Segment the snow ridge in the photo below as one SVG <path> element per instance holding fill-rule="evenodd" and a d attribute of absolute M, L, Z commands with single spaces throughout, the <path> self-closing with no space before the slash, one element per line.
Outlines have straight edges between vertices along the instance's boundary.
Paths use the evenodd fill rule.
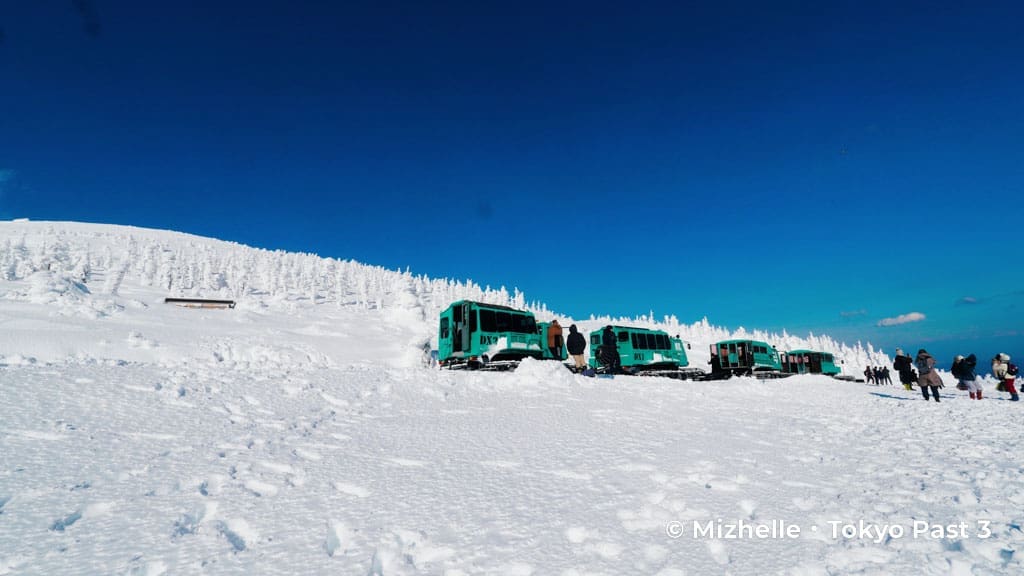
<path fill-rule="evenodd" d="M 15 288 L 0 291 L 0 298 L 44 304 L 79 304 L 78 313 L 96 318 L 115 313 L 125 303 L 118 299 L 126 283 L 154 290 L 167 296 L 231 299 L 252 302 L 252 306 L 276 310 L 293 310 L 299 307 L 321 306 L 382 312 L 389 319 L 417 324 L 421 333 L 416 346 L 436 345 L 434 333 L 437 315 L 454 300 L 467 299 L 530 310 L 543 320 L 558 319 L 574 321 L 548 309 L 543 303 L 528 300 L 521 290 L 481 286 L 470 280 L 434 279 L 404 271 L 309 254 L 268 250 L 181 233 L 124 226 L 79 223 L 14 221 L 0 223 L 0 279 L 13 283 Z M 709 360 L 708 346 L 718 340 L 748 337 L 769 342 L 782 350 L 804 348 L 832 352 L 844 363 L 844 373 L 859 374 L 866 365 L 891 365 L 889 356 L 869 343 L 850 346 L 823 335 L 798 336 L 738 328 L 734 330 L 709 324 L 707 317 L 690 324 L 682 323 L 674 315 L 656 319 L 653 315 L 616 319 L 601 315 L 578 321 L 584 329 L 595 329 L 605 323 L 638 325 L 677 334 L 691 344 L 691 365 L 701 366 Z"/>

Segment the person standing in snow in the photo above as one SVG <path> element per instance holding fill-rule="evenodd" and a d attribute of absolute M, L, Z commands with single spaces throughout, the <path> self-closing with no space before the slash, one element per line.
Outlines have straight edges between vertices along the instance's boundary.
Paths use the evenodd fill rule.
<path fill-rule="evenodd" d="M 721 360 L 718 354 L 713 352 L 708 362 L 711 367 L 711 374 L 716 378 L 720 377 L 723 371 L 722 368 Z"/>
<path fill-rule="evenodd" d="M 563 342 L 562 335 L 562 329 L 556 318 L 552 322 L 548 328 L 547 339 L 547 344 L 553 358 L 560 360 L 561 358 Z"/>
<path fill-rule="evenodd" d="M 1004 353 L 999 353 L 993 358 L 991 366 L 993 375 L 999 383 L 997 390 L 1009 392 L 1011 395 L 1010 401 L 1018 401 L 1019 397 L 1015 386 L 1016 366 L 1010 363 L 1010 356 Z"/>
<path fill-rule="evenodd" d="M 899 348 L 897 348 L 893 366 L 898 373 L 901 383 L 906 390 L 911 390 L 913 382 L 915 381 L 911 358 L 907 355 Z"/>
<path fill-rule="evenodd" d="M 869 366 L 865 368 L 864 373 L 866 380 L 866 384 L 871 384 L 873 381 L 873 373 L 872 368 Z"/>
<path fill-rule="evenodd" d="M 958 388 L 969 390 L 970 399 L 982 399 L 982 388 L 978 381 L 975 373 L 977 360 L 975 354 L 971 354 L 965 358 L 961 354 L 955 357 L 951 372 L 958 380 L 960 384 Z"/>
<path fill-rule="evenodd" d="M 919 374 L 918 382 L 925 400 L 929 400 L 929 395 L 928 388 L 930 388 L 936 402 L 940 401 L 939 393 L 938 389 L 944 386 L 938 373 L 935 369 L 935 359 L 924 349 L 920 349 L 916 357 L 914 362 L 917 367 Z"/>
<path fill-rule="evenodd" d="M 608 372 L 613 374 L 619 372 L 621 363 L 617 346 L 617 339 L 615 334 L 611 325 L 607 325 L 602 333 L 602 343 L 600 351 L 600 357 Z"/>
<path fill-rule="evenodd" d="M 585 369 L 587 365 L 584 359 L 584 353 L 586 346 L 586 338 L 577 330 L 577 326 L 574 324 L 569 327 L 569 335 L 566 342 L 569 354 L 572 358 L 574 362 L 574 367 L 576 371 L 581 371 Z"/>
<path fill-rule="evenodd" d="M 893 383 L 891 378 L 890 371 L 888 367 L 882 367 L 882 375 L 886 385 L 892 385 Z"/>
<path fill-rule="evenodd" d="M 965 380 L 961 379 L 963 364 L 965 357 L 962 355 L 956 355 L 950 369 L 950 373 L 958 380 L 957 389 L 960 390 L 969 390 Z"/>

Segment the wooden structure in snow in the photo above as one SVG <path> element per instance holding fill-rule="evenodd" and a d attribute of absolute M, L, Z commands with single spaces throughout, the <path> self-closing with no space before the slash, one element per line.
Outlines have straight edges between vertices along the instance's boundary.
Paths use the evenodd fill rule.
<path fill-rule="evenodd" d="M 188 308 L 221 309 L 233 309 L 236 304 L 234 300 L 224 300 L 193 298 L 178 298 L 168 297 L 163 301 L 167 304 L 173 304 L 179 306 Z"/>

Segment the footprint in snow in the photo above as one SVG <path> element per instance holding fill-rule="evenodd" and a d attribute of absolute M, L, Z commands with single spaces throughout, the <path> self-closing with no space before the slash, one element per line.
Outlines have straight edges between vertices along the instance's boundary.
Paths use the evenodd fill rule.
<path fill-rule="evenodd" d="M 88 505 L 84 509 L 73 512 L 65 517 L 54 522 L 50 527 L 50 531 L 62 532 L 84 518 L 93 518 L 110 515 L 114 508 L 114 503 L 110 502 L 99 502 Z"/>
<path fill-rule="evenodd" d="M 218 495 L 221 491 L 226 478 L 225 476 L 215 474 L 210 476 L 210 478 L 200 483 L 198 490 L 204 496 Z"/>
<path fill-rule="evenodd" d="M 319 453 L 309 450 L 301 448 L 296 448 L 291 452 L 297 457 L 309 461 L 321 461 L 323 457 Z"/>
<path fill-rule="evenodd" d="M 197 533 L 202 523 L 212 518 L 217 511 L 218 505 L 216 502 L 205 502 L 191 512 L 183 513 L 175 523 L 171 538 L 176 538 L 187 535 L 193 535 Z"/>
<path fill-rule="evenodd" d="M 328 556 L 343 555 L 348 552 L 355 549 L 354 541 L 357 532 L 347 527 L 343 522 L 337 521 L 328 522 L 327 534 L 324 546 Z"/>
<path fill-rule="evenodd" d="M 333 485 L 335 489 L 341 493 L 360 498 L 367 498 L 371 493 L 369 490 L 359 486 L 351 484 L 339 482 L 335 482 Z"/>
<path fill-rule="evenodd" d="M 259 498 L 265 496 L 271 497 L 276 496 L 279 490 L 279 487 L 275 485 L 255 480 L 249 480 L 243 483 L 244 488 Z"/>
<path fill-rule="evenodd" d="M 295 470 L 291 465 L 267 461 L 260 461 L 255 464 L 261 468 L 268 471 L 281 474 L 295 474 Z"/>
<path fill-rule="evenodd" d="M 217 522 L 217 530 L 230 544 L 237 552 L 245 551 L 253 545 L 257 539 L 257 534 L 244 519 L 233 519 L 231 520 Z"/>
<path fill-rule="evenodd" d="M 63 518 L 55 521 L 49 528 L 51 531 L 60 532 L 64 532 L 69 527 L 73 525 L 82 518 L 82 514 L 80 511 L 76 511 Z"/>

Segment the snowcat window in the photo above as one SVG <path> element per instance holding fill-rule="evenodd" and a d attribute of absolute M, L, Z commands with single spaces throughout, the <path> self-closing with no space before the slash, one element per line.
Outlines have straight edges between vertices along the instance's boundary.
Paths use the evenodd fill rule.
<path fill-rule="evenodd" d="M 533 316 L 518 314 L 510 314 L 511 326 L 510 331 L 517 333 L 535 334 L 538 332 L 536 322 Z"/>
<path fill-rule="evenodd" d="M 441 319 L 441 337 L 445 339 L 449 337 L 449 319 L 446 317 Z"/>
<path fill-rule="evenodd" d="M 480 311 L 480 323 L 482 332 L 497 332 L 497 323 L 494 310 L 482 309 Z"/>
<path fill-rule="evenodd" d="M 512 325 L 512 315 L 507 312 L 498 311 L 496 314 L 496 321 L 497 329 L 494 331 L 501 332 L 506 332 L 511 331 Z"/>
<path fill-rule="evenodd" d="M 632 345 L 634 349 L 638 349 L 642 348 L 642 346 L 639 340 L 641 335 L 637 333 L 633 333 L 632 336 Z"/>
<path fill-rule="evenodd" d="M 629 341 L 629 333 L 625 331 L 620 331 L 618 334 L 618 338 L 617 338 L 619 342 L 625 342 Z"/>
<path fill-rule="evenodd" d="M 657 335 L 658 343 L 657 349 L 671 349 L 671 347 L 668 336 L 664 334 Z"/>

